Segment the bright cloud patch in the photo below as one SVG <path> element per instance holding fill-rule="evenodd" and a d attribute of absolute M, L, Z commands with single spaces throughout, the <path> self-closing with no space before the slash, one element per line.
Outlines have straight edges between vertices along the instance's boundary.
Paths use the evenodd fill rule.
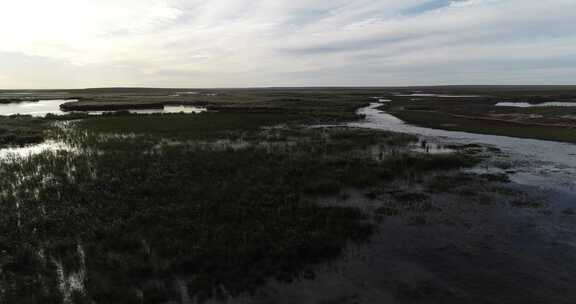
<path fill-rule="evenodd" d="M 52 0 L 48 1 L 26 0 L 2 1 L 0 5 L 0 33 L 14 39 L 19 38 L 23 41 L 38 40 L 42 39 L 77 38 L 86 35 L 100 35 L 122 30 L 136 32 L 151 29 L 162 22 L 179 17 L 180 11 L 170 6 L 166 1 L 158 0 L 103 0 L 93 1 L 71 0 Z"/>

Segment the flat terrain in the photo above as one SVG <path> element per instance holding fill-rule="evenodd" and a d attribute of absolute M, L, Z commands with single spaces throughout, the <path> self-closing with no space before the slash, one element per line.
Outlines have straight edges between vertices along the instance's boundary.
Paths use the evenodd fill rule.
<path fill-rule="evenodd" d="M 19 102 L 42 99 L 75 99 L 79 101 L 63 104 L 62 109 L 71 111 L 147 109 L 161 108 L 166 105 L 190 105 L 207 107 L 208 111 L 250 113 L 278 113 L 305 116 L 312 122 L 327 122 L 350 121 L 355 119 L 354 110 L 372 101 L 371 97 L 380 97 L 391 100 L 386 109 L 409 123 L 443 129 L 475 132 L 491 134 L 576 142 L 572 129 L 576 127 L 576 107 L 542 107 L 524 108 L 495 106 L 502 102 L 522 102 L 534 104 L 553 102 L 576 103 L 576 86 L 447 86 L 445 87 L 393 87 L 371 88 L 279 88 L 257 89 L 167 89 L 121 88 L 45 91 L 17 91 L 26 95 L 16 95 L 8 91 L 0 91 L 0 102 Z"/>
<path fill-rule="evenodd" d="M 391 102 L 383 107 L 390 113 L 412 124 L 441 129 L 508 136 L 572 142 L 576 142 L 576 106 L 525 107 L 495 106 L 499 103 L 527 103 L 535 105 L 551 102 L 557 102 L 576 105 L 576 91 L 574 87 L 505 87 L 452 87 L 421 89 L 398 90 L 386 96 Z"/>
<path fill-rule="evenodd" d="M 435 87 L 431 88 L 326 88 L 260 89 L 101 89 L 18 92 L 26 97 L 0 91 L 2 102 L 33 102 L 44 98 L 78 100 L 63 107 L 76 110 L 120 110 L 99 116 L 76 112 L 64 115 L 0 117 L 0 146 L 23 146 L 48 140 L 61 143 L 60 148 L 0 160 L 0 273 L 0 303 L 8 303 L 374 303 L 574 303 L 575 274 L 571 232 L 575 230 L 573 206 L 553 204 L 573 199 L 571 192 L 563 192 L 561 198 L 510 181 L 519 165 L 497 147 L 466 143 L 452 143 L 448 146 L 432 137 L 347 126 L 365 118 L 356 111 L 372 103 L 410 123 L 444 129 L 575 142 L 570 115 L 572 108 L 496 108 L 498 101 L 574 102 L 576 87 Z M 175 105 L 205 106 L 209 111 L 201 114 L 131 114 L 122 110 Z"/>
<path fill-rule="evenodd" d="M 438 111 L 398 110 L 400 111 L 391 111 L 392 114 L 408 123 L 423 126 L 440 129 L 469 132 L 483 134 L 490 134 L 517 137 L 559 141 L 570 142 L 576 143 L 576 129 L 570 126 L 545 126 L 529 123 L 520 123 L 512 121 L 500 120 L 492 120 L 470 117 L 457 116 Z"/>

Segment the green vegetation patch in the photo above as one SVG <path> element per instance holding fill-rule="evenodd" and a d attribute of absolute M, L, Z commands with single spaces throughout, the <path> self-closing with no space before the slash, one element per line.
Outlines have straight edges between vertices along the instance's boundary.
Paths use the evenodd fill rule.
<path fill-rule="evenodd" d="M 408 123 L 418 125 L 435 128 L 457 131 L 461 131 L 484 134 L 490 134 L 517 137 L 559 141 L 576 143 L 576 133 L 575 129 L 556 127 L 547 127 L 526 125 L 511 123 L 492 121 L 471 119 L 456 117 L 444 113 L 427 111 L 393 111 L 392 114 Z"/>
<path fill-rule="evenodd" d="M 28 144 L 38 143 L 43 141 L 45 137 L 47 129 L 50 129 L 50 124 L 46 121 L 39 119 L 26 116 L 14 116 L 8 117 L 4 116 L 0 116 L 0 147 L 5 146 L 20 146 Z"/>
<path fill-rule="evenodd" d="M 1 168 L 4 173 L 2 188 L 14 187 L 21 173 L 30 177 L 18 189 L 1 197 L 2 214 L 0 224 L 5 233 L 0 241 L 3 256 L 1 282 L 7 289 L 3 297 L 9 302 L 25 300 L 47 303 L 54 302 L 62 296 L 58 288 L 57 268 L 62 265 L 66 276 L 86 270 L 85 296 L 102 303 L 140 303 L 139 294 L 149 302 L 173 300 L 175 277 L 182 277 L 194 297 L 211 297 L 224 290 L 231 295 L 251 290 L 263 284 L 268 277 L 290 280 L 306 274 L 307 266 L 338 255 L 347 240 L 362 240 L 371 234 L 371 225 L 364 222 L 364 215 L 355 208 L 322 207 L 312 203 L 303 196 L 308 183 L 324 170 L 333 168 L 345 177 L 353 162 L 327 163 L 315 158 L 293 159 L 283 155 L 256 153 L 252 151 L 188 151 L 178 148 L 158 153 L 118 152 L 92 156 L 64 154 L 56 155 L 44 154 L 28 162 L 5 165 Z M 78 254 L 79 245 L 85 253 L 85 259 Z M 155 283 L 161 281 L 161 289 Z"/>
<path fill-rule="evenodd" d="M 88 140 L 91 146 L 75 152 L 45 153 L 20 162 L 2 163 L 0 167 L 2 173 L 0 203 L 0 229 L 5 232 L 0 239 L 0 283 L 4 289 L 0 296 L 6 303 L 58 303 L 68 296 L 76 304 L 92 300 L 100 303 L 152 303 L 178 301 L 181 286 L 186 286 L 191 296 L 200 299 L 222 296 L 231 296 L 255 290 L 269 279 L 290 280 L 312 276 L 310 266 L 339 256 L 348 241 L 363 241 L 371 235 L 373 229 L 366 215 L 357 208 L 326 206 L 315 203 L 314 196 L 334 194 L 344 187 L 369 187 L 411 174 L 420 174 L 426 171 L 460 167 L 469 164 L 461 156 L 394 154 L 379 161 L 356 151 L 378 139 L 384 140 L 400 136 L 393 133 L 335 129 L 267 129 L 257 131 L 252 137 L 268 136 L 285 138 L 286 145 L 256 146 L 235 150 L 214 148 L 209 145 L 192 143 L 159 147 L 153 138 L 130 137 L 109 139 L 123 144 L 120 149 Z M 364 139 L 353 149 L 338 149 L 340 142 L 349 140 L 355 132 Z M 110 117 L 86 122 L 123 121 L 126 117 Z M 202 116 L 182 117 L 188 126 L 189 120 Z M 160 122 L 165 117 L 145 117 Z M 294 142 L 289 137 L 305 139 Z"/>
<path fill-rule="evenodd" d="M 236 130 L 255 130 L 263 126 L 302 121 L 303 117 L 296 115 L 289 115 L 278 113 L 205 113 L 196 115 L 192 114 L 135 115 L 110 115 L 86 119 L 79 123 L 79 127 L 95 132 L 108 133 L 130 133 L 152 135 L 165 137 L 186 138 L 196 139 L 201 138 L 209 138 L 225 132 Z"/>

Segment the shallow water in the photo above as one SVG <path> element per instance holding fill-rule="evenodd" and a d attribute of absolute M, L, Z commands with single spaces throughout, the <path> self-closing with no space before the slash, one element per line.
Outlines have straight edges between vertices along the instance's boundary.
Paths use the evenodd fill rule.
<path fill-rule="evenodd" d="M 466 144 L 475 143 L 489 145 L 501 149 L 505 154 L 509 155 L 512 168 L 516 173 L 511 176 L 512 180 L 519 183 L 536 186 L 543 186 L 571 191 L 576 191 L 576 150 L 576 144 L 501 136 L 442 130 L 410 125 L 395 117 L 378 109 L 382 104 L 373 102 L 370 106 L 359 110 L 359 114 L 367 116 L 365 121 L 349 124 L 349 126 L 417 134 L 434 138 L 446 143 Z"/>
<path fill-rule="evenodd" d="M 37 117 L 43 117 L 49 114 L 60 115 L 67 114 L 60 110 L 60 105 L 69 102 L 73 102 L 78 100 L 70 99 L 56 99 L 54 100 L 42 100 L 35 102 L 25 102 L 4 104 L 0 104 L 0 115 L 15 115 L 19 114 L 24 115 L 29 115 Z"/>
<path fill-rule="evenodd" d="M 31 156 L 39 154 L 46 151 L 59 151 L 63 150 L 68 151 L 72 150 L 71 146 L 61 141 L 49 140 L 39 144 L 34 144 L 21 147 L 12 147 L 0 149 L 0 160 L 5 160 L 25 158 Z"/>
<path fill-rule="evenodd" d="M 415 93 L 411 94 L 398 94 L 394 96 L 403 97 L 429 97 L 448 98 L 478 98 L 483 96 L 477 95 L 460 95 L 440 94 L 419 93 Z"/>
<path fill-rule="evenodd" d="M 5 93 L 0 93 L 1 96 L 13 96 L 26 95 L 30 95 L 34 93 L 24 92 L 3 92 Z"/>
<path fill-rule="evenodd" d="M 535 104 L 526 102 L 500 102 L 496 104 L 496 106 L 501 107 L 518 107 L 522 108 L 537 107 L 574 107 L 576 106 L 576 102 L 548 102 Z"/>
<path fill-rule="evenodd" d="M 374 99 L 378 102 L 382 103 L 386 103 L 390 102 L 389 98 L 388 100 L 387 97 L 371 97 L 369 98 Z"/>
<path fill-rule="evenodd" d="M 37 117 L 43 117 L 48 114 L 59 115 L 64 115 L 71 112 L 65 112 L 60 109 L 60 105 L 69 102 L 78 101 L 74 99 L 55 99 L 53 100 L 42 100 L 35 102 L 27 102 L 4 104 L 0 104 L 0 115 L 15 115 L 19 114 L 24 115 L 29 115 Z M 206 112 L 206 108 L 191 106 L 185 106 L 166 106 L 162 109 L 145 109 L 129 110 L 127 111 L 134 114 L 177 113 L 199 113 Z M 92 115 L 100 115 L 106 113 L 117 112 L 115 111 L 79 111 L 79 113 L 86 113 Z"/>
<path fill-rule="evenodd" d="M 164 109 L 146 109 L 126 110 L 130 113 L 135 114 L 156 114 L 160 113 L 167 114 L 174 113 L 197 114 L 202 113 L 207 111 L 207 109 L 202 107 L 190 106 L 164 106 Z M 93 115 L 100 115 L 106 113 L 112 113 L 118 111 L 87 111 L 83 113 L 87 113 Z"/>
<path fill-rule="evenodd" d="M 246 303 L 517 303 L 564 303 L 572 303 L 568 297 L 576 295 L 573 287 L 576 282 L 576 266 L 575 218 L 545 214 L 535 210 L 512 209 L 500 204 L 475 209 L 466 204 L 466 213 L 447 203 L 445 209 L 450 219 L 462 216 L 465 225 L 440 224 L 425 226 L 407 225 L 397 218 L 385 218 L 370 244 L 351 247 L 343 260 L 319 270 L 316 279 L 298 281 L 293 284 L 273 283 L 268 290 L 268 294 L 246 299 Z M 511 168 L 517 171 L 513 176 L 519 183 L 547 188 L 562 187 L 551 198 L 562 202 L 562 208 L 568 208 L 576 201 L 571 183 L 576 165 L 576 145 L 546 141 L 438 130 L 408 125 L 396 118 L 376 109 L 382 104 L 376 103 L 359 111 L 366 116 L 366 121 L 349 125 L 356 127 L 396 131 L 423 135 L 424 140 L 414 146 L 415 150 L 431 144 L 434 152 L 447 150 L 443 145 L 452 144 L 480 143 L 497 147 L 509 154 L 514 164 Z M 61 266 L 61 281 L 77 289 L 82 290 L 82 272 L 65 277 Z M 362 192 L 346 200 L 355 205 L 382 204 L 366 198 Z M 18 148 L 27 153 L 36 153 L 45 149 L 54 149 L 56 142 L 40 147 Z M 182 297 L 181 303 L 191 303 L 186 285 L 179 281 Z M 521 186 L 536 197 L 541 191 L 533 187 Z M 232 142 L 221 142 L 227 148 Z M 447 201 L 442 196 L 437 201 Z"/>
<path fill-rule="evenodd" d="M 426 214 L 430 222 L 424 225 L 409 225 L 403 216 L 387 217 L 379 223 L 377 232 L 369 244 L 351 246 L 342 259 L 320 268 L 315 279 L 299 281 L 291 284 L 274 282 L 255 299 L 248 299 L 247 303 L 427 303 L 576 303 L 576 293 L 573 287 L 576 282 L 576 216 L 565 213 L 567 209 L 576 207 L 576 192 L 573 178 L 576 173 L 576 145 L 556 142 L 431 129 L 409 125 L 391 115 L 377 109 L 381 104 L 375 103 L 358 111 L 366 116 L 366 120 L 349 126 L 418 134 L 430 142 L 453 144 L 466 144 L 477 143 L 499 148 L 503 151 L 502 159 L 512 163 L 506 171 L 514 170 L 513 182 L 507 186 L 524 192 L 523 196 L 530 202 L 549 201 L 544 208 L 525 208 L 513 206 L 501 199 L 488 204 L 483 195 L 500 196 L 492 188 L 479 184 L 472 185 L 473 196 L 456 196 L 451 193 L 431 196 L 431 203 L 440 207 L 441 212 Z M 361 207 L 388 204 L 386 200 L 371 200 L 361 193 L 351 194 L 344 205 Z M 418 191 L 417 185 L 407 184 L 403 187 L 410 191 Z M 487 164 L 486 171 L 493 165 Z"/>
<path fill-rule="evenodd" d="M 211 97 L 218 96 L 218 94 L 216 93 L 203 93 L 191 91 L 187 92 L 177 92 L 174 94 L 168 96 L 174 97 L 183 96 L 201 95 L 205 97 Z"/>

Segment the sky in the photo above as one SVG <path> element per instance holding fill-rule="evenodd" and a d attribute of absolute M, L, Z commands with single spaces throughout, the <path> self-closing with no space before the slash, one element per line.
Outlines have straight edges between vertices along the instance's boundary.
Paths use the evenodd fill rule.
<path fill-rule="evenodd" d="M 252 87 L 283 86 L 391 86 L 459 84 L 576 84 L 576 0 L 203 0 L 0 0 L 0 89 L 113 87 L 122 86 L 167 87 Z"/>

